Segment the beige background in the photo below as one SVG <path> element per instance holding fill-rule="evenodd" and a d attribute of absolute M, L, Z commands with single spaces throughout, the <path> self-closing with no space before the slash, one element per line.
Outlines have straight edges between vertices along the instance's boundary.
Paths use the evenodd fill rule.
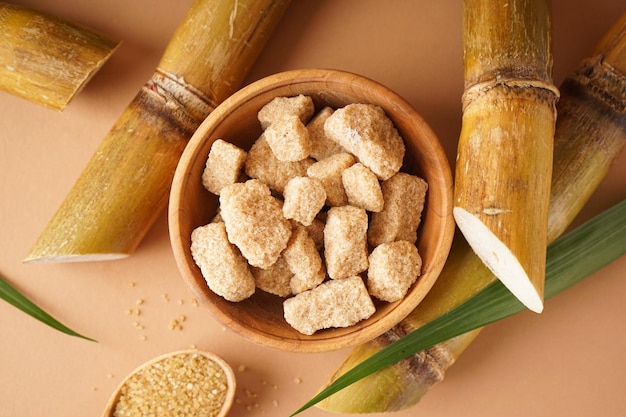
<path fill-rule="evenodd" d="M 97 344 L 66 336 L 47 328 L 4 302 L 0 302 L 0 417 L 55 416 L 98 416 L 115 386 L 133 368 L 161 353 L 194 346 L 216 352 L 238 369 L 239 401 L 232 410 L 232 416 L 286 416 L 311 397 L 348 351 L 321 354 L 290 354 L 259 347 L 220 327 L 207 312 L 191 304 L 189 292 L 179 276 L 170 249 L 164 213 L 135 254 L 126 260 L 83 264 L 27 265 L 20 262 L 65 196 L 104 135 L 153 70 L 169 38 L 191 1 L 149 0 L 66 0 L 59 2 L 32 0 L 19 2 L 95 28 L 123 41 L 119 50 L 64 112 L 57 113 L 0 92 L 0 272 L 47 311 L 74 329 L 97 339 Z M 524 416 L 626 416 L 626 332 L 623 321 L 626 314 L 626 256 L 569 291 L 548 302 L 542 316 L 526 312 L 488 327 L 448 373 L 445 381 L 432 390 L 419 405 L 395 416 Z M 361 73 L 391 87 L 413 104 L 435 130 L 453 162 L 460 122 L 460 98 L 462 91 L 461 1 L 295 0 L 247 81 L 283 70 L 305 67 L 330 67 Z M 557 85 L 578 64 L 620 14 L 626 11 L 622 0 L 575 1 L 557 0 L 553 2 L 554 38 L 554 74 Z M 622 155 L 578 221 L 585 219 L 626 197 L 626 155 Z M 180 331 L 169 331 L 168 324 L 182 314 L 188 317 Z M 332 414 L 313 408 L 305 416 L 327 416 Z M 140 317 L 126 315 L 127 309 L 141 308 Z"/>

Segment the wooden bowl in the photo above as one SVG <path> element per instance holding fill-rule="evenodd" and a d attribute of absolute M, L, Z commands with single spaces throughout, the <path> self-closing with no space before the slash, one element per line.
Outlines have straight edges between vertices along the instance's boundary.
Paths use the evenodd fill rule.
<path fill-rule="evenodd" d="M 191 355 L 203 356 L 220 368 L 224 374 L 227 384 L 225 396 L 220 410 L 216 412 L 215 417 L 225 417 L 229 411 L 233 403 L 236 390 L 236 378 L 231 366 L 220 357 L 213 353 L 194 349 L 176 351 L 161 355 L 141 365 L 135 369 L 122 380 L 111 396 L 103 412 L 102 417 L 113 417 L 123 389 L 126 385 L 135 375 L 144 371 L 158 364 L 161 365 L 165 361 L 171 358 L 178 357 L 187 357 Z M 153 401 L 158 402 L 159 398 L 145 398 L 146 403 Z M 174 376 L 179 374 L 177 372 L 173 372 Z"/>
<path fill-rule="evenodd" d="M 454 228 L 452 213 L 453 186 L 450 166 L 437 138 L 419 114 L 402 98 L 387 88 L 369 79 L 350 73 L 334 70 L 306 69 L 290 71 L 273 75 L 248 85 L 227 99 L 210 114 L 194 134 L 183 153 L 174 177 L 169 204 L 169 225 L 172 248 L 181 273 L 194 295 L 222 324 L 249 339 L 263 345 L 288 351 L 309 352 L 321 352 L 354 346 L 377 337 L 397 324 L 417 306 L 433 285 L 445 262 L 451 245 Z M 331 328 L 306 336 L 293 329 L 283 318 L 283 299 L 258 290 L 251 298 L 239 303 L 229 302 L 213 293 L 208 287 L 190 252 L 190 235 L 195 228 L 208 223 L 216 213 L 218 198 L 204 189 L 201 183 L 201 177 L 211 145 L 219 137 L 248 151 L 262 131 L 256 113 L 274 97 L 299 95 L 311 95 L 317 110 L 326 105 L 336 108 L 352 103 L 369 103 L 381 106 L 394 123 L 406 143 L 406 153 L 402 170 L 419 176 L 427 181 L 429 188 L 416 243 L 423 262 L 422 275 L 402 300 L 391 303 L 375 302 L 377 310 L 370 318 L 348 328 Z"/>

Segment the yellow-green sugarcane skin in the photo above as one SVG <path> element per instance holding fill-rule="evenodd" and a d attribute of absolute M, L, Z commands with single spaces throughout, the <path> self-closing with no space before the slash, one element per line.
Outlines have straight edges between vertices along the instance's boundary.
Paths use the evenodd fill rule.
<path fill-rule="evenodd" d="M 195 18 L 183 21 L 168 45 L 158 65 L 165 72 L 176 75 L 197 89 L 213 103 L 219 103 L 229 96 L 239 87 L 280 19 L 290 4 L 290 0 L 242 0 L 232 1 L 196 0 L 190 7 L 190 13 Z M 232 62 L 236 62 L 240 69 L 233 68 Z"/>
<path fill-rule="evenodd" d="M 620 34 L 618 43 L 614 34 L 609 52 L 612 59 L 607 59 L 604 53 L 583 61 L 577 70 L 560 85 L 561 97 L 557 105 L 558 116 L 555 133 L 554 167 L 551 186 L 547 236 L 550 243 L 564 232 L 586 203 L 626 144 L 626 14 L 611 33 Z M 434 286 L 415 310 L 393 329 L 374 340 L 356 348 L 332 375 L 331 381 L 392 342 L 398 333 L 408 333 L 463 303 L 497 279 L 473 252 L 463 237 L 457 232 L 446 264 Z M 373 374 L 331 396 L 317 406 L 331 411 L 355 413 L 370 413 L 402 410 L 414 405 L 437 381 L 421 375 L 432 375 L 434 371 L 418 369 L 417 374 L 407 375 L 408 370 L 402 362 L 383 369 L 384 375 Z M 449 353 L 448 362 L 441 361 L 436 369 L 445 371 L 478 335 L 482 329 L 477 329 L 432 347 Z M 389 380 L 390 374 L 402 381 L 419 381 L 415 384 L 396 383 L 388 395 L 397 398 L 386 398 L 381 406 L 374 405 L 361 406 L 353 398 L 378 390 Z M 395 390 L 396 384 L 408 392 Z"/>
<path fill-rule="evenodd" d="M 515 0 L 503 1 L 463 0 L 464 79 L 466 88 L 497 79 L 513 79 L 547 81 L 552 78 L 551 23 L 550 3 L 546 0 Z"/>
<path fill-rule="evenodd" d="M 122 114 L 109 134 L 97 149 L 66 198 L 31 249 L 26 262 L 82 261 L 114 259 L 126 256 L 137 244 L 137 235 L 146 233 L 150 224 L 159 216 L 161 207 L 167 203 L 167 193 L 171 180 L 170 171 L 175 170 L 179 157 L 186 144 L 185 138 L 191 136 L 198 123 L 192 119 L 182 110 L 177 114 L 168 109 L 167 96 L 161 95 L 147 84 L 136 96 Z"/>
<path fill-rule="evenodd" d="M 0 47 L 0 89 L 38 104 L 58 111 L 63 110 L 116 49 L 118 42 L 106 38 L 92 30 L 63 20 L 57 17 L 21 6 L 0 2 L 0 28 L 2 28 Z"/>
<path fill-rule="evenodd" d="M 465 107 L 458 149 L 455 189 L 455 207 L 460 207 L 479 220 L 512 254 L 523 268 L 538 294 L 542 297 L 545 271 L 545 248 L 541 249 L 546 240 L 548 201 L 551 177 L 556 95 L 550 90 L 530 86 L 521 88 L 503 85 L 494 87 L 483 95 L 477 95 L 473 101 Z M 474 235 L 467 238 L 481 240 L 476 244 L 482 244 L 484 236 L 478 237 Z M 487 265 L 492 263 L 485 258 Z M 499 264 L 497 258 L 493 263 Z"/>
<path fill-rule="evenodd" d="M 547 0 L 480 1 L 465 0 L 463 7 L 464 85 L 462 130 L 459 138 L 455 180 L 454 211 L 455 220 L 474 250 L 512 292 L 529 308 L 537 312 L 542 311 L 545 267 L 545 249 L 549 192 L 551 173 L 554 129 L 558 91 L 552 84 L 551 13 Z"/>
<path fill-rule="evenodd" d="M 289 1 L 261 2 L 227 0 L 219 1 L 197 0 L 180 26 L 185 27 L 193 23 L 202 36 L 188 29 L 176 32 L 172 44 L 184 45 L 186 36 L 193 36 L 189 43 L 198 46 L 196 52 L 207 55 L 226 78 L 212 79 L 210 70 L 204 83 L 199 81 L 200 75 L 188 76 L 188 69 L 191 55 L 187 55 L 179 73 L 170 72 L 178 69 L 171 57 L 174 49 L 170 44 L 161 62 L 169 62 L 166 69 L 159 67 L 125 110 L 104 139 L 57 211 L 25 258 L 24 262 L 71 262 L 114 259 L 131 255 L 166 205 L 172 178 L 180 156 L 189 139 L 202 121 L 218 103 L 234 93 L 289 4 Z M 216 6 L 247 7 L 248 16 L 241 13 L 231 21 L 235 29 L 207 26 L 198 18 Z M 211 48 L 202 47 L 199 41 L 204 35 L 210 39 Z M 223 47 L 237 50 L 237 54 L 224 53 Z M 203 68 L 207 57 L 197 58 Z M 190 84 L 190 79 L 194 79 L 198 86 Z"/>
<path fill-rule="evenodd" d="M 562 233 L 586 203 L 624 146 L 626 131 L 626 73 L 621 73 L 598 57 L 584 62 L 575 74 L 567 78 L 561 86 L 563 97 L 559 103 L 559 118 L 557 122 L 557 134 L 555 138 L 555 146 L 566 151 L 555 153 L 555 164 L 564 167 L 553 175 L 549 236 L 552 240 Z M 577 154 L 584 154 L 587 158 L 582 158 Z"/>
<path fill-rule="evenodd" d="M 446 371 L 481 331 L 478 329 L 434 346 L 395 364 L 387 367 L 358 381 L 318 403 L 317 407 L 334 412 L 345 413 L 379 413 L 403 410 L 418 403 L 431 387 L 443 380 Z M 331 381 L 365 360 L 405 334 L 402 330 L 398 333 L 393 330 L 370 342 L 357 346 L 331 376 Z"/>

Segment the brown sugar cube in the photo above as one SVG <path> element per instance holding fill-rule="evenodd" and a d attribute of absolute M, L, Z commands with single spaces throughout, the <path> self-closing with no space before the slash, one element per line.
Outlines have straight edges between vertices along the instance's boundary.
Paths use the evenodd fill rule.
<path fill-rule="evenodd" d="M 266 269 L 251 267 L 251 272 L 254 277 L 257 288 L 268 293 L 276 295 L 280 297 L 286 297 L 292 295 L 291 287 L 290 285 L 293 275 L 285 259 L 281 255 L 273 265 Z"/>
<path fill-rule="evenodd" d="M 380 212 L 383 208 L 383 197 L 382 192 L 378 178 L 371 170 L 361 163 L 356 163 L 342 172 L 342 182 L 349 204 L 355 206 L 363 208 L 368 211 L 375 212 Z"/>
<path fill-rule="evenodd" d="M 321 215 L 312 220 L 312 224 L 305 227 L 309 235 L 313 240 L 318 251 L 322 249 L 324 244 L 324 233 L 325 221 L 321 221 Z"/>
<path fill-rule="evenodd" d="M 258 113 L 258 119 L 260 122 L 263 130 L 267 129 L 272 123 L 288 115 L 294 115 L 299 117 L 302 123 L 306 123 L 313 115 L 315 110 L 313 101 L 311 97 L 300 94 L 301 95 L 290 97 L 277 97 L 261 108 L 261 109 Z"/>
<path fill-rule="evenodd" d="M 318 161 L 326 158 L 335 154 L 345 152 L 345 151 L 338 143 L 327 137 L 324 131 L 324 124 L 326 120 L 334 111 L 331 107 L 325 107 L 317 113 L 306 126 L 309 133 L 309 135 L 311 146 L 310 156 Z"/>
<path fill-rule="evenodd" d="M 295 162 L 279 161 L 273 153 L 264 135 L 261 135 L 255 142 L 249 151 L 244 167 L 245 172 L 250 178 L 257 179 L 261 181 L 277 192 L 282 193 L 288 181 L 293 178 L 299 176 L 306 176 L 308 167 L 312 165 L 315 161 L 310 158 Z"/>
<path fill-rule="evenodd" d="M 250 297 L 255 291 L 255 281 L 249 269 L 248 264 L 237 248 L 228 241 L 226 228 L 224 223 L 212 223 L 194 229 L 191 236 L 191 253 L 194 260 L 200 269 L 209 288 L 218 295 L 229 301 L 238 302 Z"/>
<path fill-rule="evenodd" d="M 202 175 L 202 183 L 207 190 L 214 194 L 219 195 L 222 188 L 238 181 L 240 177 L 247 153 L 236 146 L 221 139 L 217 139 L 212 145 L 208 157 L 205 168 Z"/>
<path fill-rule="evenodd" d="M 316 287 L 322 283 L 326 278 L 326 270 L 323 264 L 318 271 L 312 274 L 301 275 L 295 274 L 291 277 L 290 286 L 292 294 L 298 294 L 304 291 L 312 289 Z"/>
<path fill-rule="evenodd" d="M 294 275 L 291 281 L 291 289 L 294 294 L 313 288 L 320 284 L 325 279 L 325 272 L 321 257 L 315 246 L 315 243 L 303 226 L 298 226 L 293 230 L 289 241 L 282 255 Z"/>
<path fill-rule="evenodd" d="M 343 187 L 342 178 L 343 171 L 354 164 L 355 160 L 353 154 L 345 153 L 336 154 L 315 163 L 308 167 L 307 174 L 310 177 L 319 179 L 322 183 L 326 192 L 326 203 L 330 206 L 339 206 L 346 205 L 348 201 Z"/>
<path fill-rule="evenodd" d="M 366 210 L 349 205 L 340 207 L 334 207 L 329 210 L 324 232 L 324 253 L 328 275 L 334 279 L 346 278 L 364 271 L 368 268 L 367 236 L 368 218 Z"/>
<path fill-rule="evenodd" d="M 294 329 L 306 335 L 312 335 L 318 330 L 336 327 L 348 327 L 370 317 L 375 311 L 375 307 L 361 278 L 356 275 L 345 279 L 328 281 L 311 290 L 306 291 L 288 299 L 283 302 L 284 314 L 285 319 Z"/>
<path fill-rule="evenodd" d="M 376 105 L 366 104 L 350 104 L 335 111 L 325 122 L 325 132 L 328 137 L 335 141 L 375 173 L 379 179 L 386 180 L 399 171 L 402 165 L 405 151 L 405 145 L 397 130 L 382 108 Z"/>
<path fill-rule="evenodd" d="M 408 290 L 416 281 L 421 273 L 422 261 L 417 249 L 413 243 L 406 241 L 395 241 L 397 242 L 384 243 L 376 247 L 369 256 L 369 264 L 367 286 L 370 295 L 382 301 L 393 302 L 400 300 L 405 296 Z"/>
<path fill-rule="evenodd" d="M 294 177 L 286 185 L 284 191 L 284 198 L 283 213 L 286 218 L 296 220 L 306 226 L 310 225 L 324 205 L 326 200 L 326 192 L 321 181 L 315 178 L 305 177 Z"/>
<path fill-rule="evenodd" d="M 226 225 L 229 240 L 238 247 L 242 254 L 251 265 L 261 268 L 268 268 L 276 261 L 287 244 L 291 233 L 291 224 L 282 214 L 282 205 L 280 201 L 271 195 L 270 189 L 259 180 L 252 179 L 242 183 L 238 183 L 225 187 L 222 191 L 220 197 L 221 213 Z"/>
<path fill-rule="evenodd" d="M 382 182 L 381 187 L 384 200 L 384 207 L 382 211 L 372 214 L 368 235 L 368 241 L 373 246 L 377 246 L 382 243 L 405 240 L 415 244 L 417 237 L 417 230 L 421 220 L 421 215 L 424 205 L 428 185 L 424 180 L 416 176 L 405 173 L 398 173 L 386 181 Z"/>
<path fill-rule="evenodd" d="M 308 157 L 311 150 L 311 143 L 309 139 L 309 132 L 305 126 L 296 115 L 291 116 L 286 116 L 281 119 L 274 121 L 264 132 L 266 139 L 276 158 L 281 161 L 297 162 Z"/>

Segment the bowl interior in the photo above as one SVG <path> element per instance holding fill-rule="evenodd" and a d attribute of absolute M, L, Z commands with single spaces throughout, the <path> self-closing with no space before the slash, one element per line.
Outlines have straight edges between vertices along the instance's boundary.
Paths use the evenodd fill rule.
<path fill-rule="evenodd" d="M 291 351 L 316 352 L 333 350 L 355 345 L 373 339 L 391 328 L 415 308 L 434 284 L 449 252 L 454 228 L 452 216 L 452 179 L 448 161 L 435 135 L 415 110 L 396 94 L 375 82 L 354 74 L 329 70 L 299 70 L 274 75 L 255 82 L 236 93 L 220 105 L 202 124 L 191 139 L 182 156 L 173 181 L 169 211 L 170 234 L 173 250 L 182 275 L 197 299 L 223 324 L 251 340 L 267 346 Z M 212 143 L 219 137 L 248 151 L 262 131 L 256 115 L 262 107 L 277 96 L 291 96 L 302 94 L 311 96 L 318 110 L 325 106 L 336 108 L 352 103 L 369 103 L 381 106 L 394 123 L 406 143 L 406 154 L 402 171 L 418 175 L 427 181 L 429 187 L 418 235 L 417 246 L 423 261 L 422 274 L 402 300 L 392 303 L 375 302 L 377 310 L 373 316 L 351 327 L 322 330 L 309 337 L 298 332 L 283 319 L 282 298 L 258 290 L 251 298 L 239 303 L 229 302 L 213 293 L 207 286 L 190 253 L 190 235 L 196 227 L 206 224 L 214 217 L 219 199 L 203 188 L 201 177 Z"/>

